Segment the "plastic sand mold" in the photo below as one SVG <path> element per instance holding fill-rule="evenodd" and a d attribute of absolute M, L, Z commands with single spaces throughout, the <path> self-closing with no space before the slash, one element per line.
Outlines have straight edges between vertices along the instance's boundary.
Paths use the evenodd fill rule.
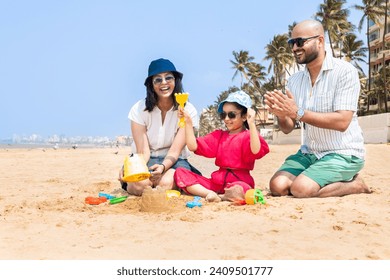
<path fill-rule="evenodd" d="M 127 199 L 127 196 L 121 196 L 123 197 L 114 198 L 109 201 L 110 204 L 115 204 L 123 202 Z"/>
<path fill-rule="evenodd" d="M 173 197 L 180 197 L 181 195 L 181 193 L 179 191 L 175 190 L 166 190 L 166 197 L 169 199 Z"/>
<path fill-rule="evenodd" d="M 85 203 L 92 205 L 98 205 L 107 201 L 107 198 L 105 197 L 86 197 L 85 199 Z"/>
<path fill-rule="evenodd" d="M 106 193 L 104 193 L 100 192 L 99 195 L 99 197 L 105 197 L 109 200 L 117 197 Z"/>
<path fill-rule="evenodd" d="M 186 206 L 189 208 L 193 208 L 197 206 L 200 207 L 202 206 L 202 203 L 200 201 L 201 198 L 199 196 L 195 196 L 193 200 L 194 201 L 190 201 L 186 203 Z"/>

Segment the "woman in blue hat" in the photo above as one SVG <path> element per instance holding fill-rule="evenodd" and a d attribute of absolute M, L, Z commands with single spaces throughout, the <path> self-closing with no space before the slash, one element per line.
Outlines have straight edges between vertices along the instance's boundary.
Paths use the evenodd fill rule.
<path fill-rule="evenodd" d="M 166 59 L 161 58 L 151 62 L 148 71 L 148 75 L 144 83 L 146 87 L 146 98 L 139 101 L 132 106 L 128 116 L 131 123 L 131 129 L 133 140 L 132 153 L 142 154 L 151 172 L 151 178 L 138 182 L 127 183 L 122 181 L 123 169 L 120 173 L 120 180 L 122 184 L 122 188 L 132 195 L 142 195 L 145 188 L 158 186 L 164 189 L 171 189 L 175 187 L 173 176 L 176 168 L 181 167 L 188 169 L 193 168 L 186 159 L 190 154 L 185 144 L 185 133 L 184 129 L 178 126 L 179 119 L 177 111 L 178 105 L 173 94 L 183 92 L 182 80 L 183 74 L 177 71 L 173 63 Z M 191 118 L 193 126 L 197 129 L 199 120 L 195 107 L 190 102 L 186 102 L 185 108 Z"/>
<path fill-rule="evenodd" d="M 251 108 L 252 102 L 248 94 L 242 91 L 237 91 L 232 93 L 223 101 L 218 105 L 218 112 L 225 124 L 227 129 L 223 130 L 218 129 L 202 137 L 196 138 L 191 123 L 191 118 L 186 110 L 179 109 L 179 117 L 184 116 L 187 124 L 185 128 L 186 143 L 189 149 L 196 154 L 209 158 L 215 158 L 215 165 L 220 168 L 211 174 L 211 178 L 207 178 L 185 169 L 180 168 L 176 169 L 174 177 L 177 186 L 190 194 L 204 197 L 208 201 L 213 201 L 243 199 L 246 191 L 255 187 L 255 182 L 249 171 L 254 169 L 255 160 L 259 159 L 266 155 L 269 151 L 268 145 L 258 132 L 254 123 L 255 113 Z"/>

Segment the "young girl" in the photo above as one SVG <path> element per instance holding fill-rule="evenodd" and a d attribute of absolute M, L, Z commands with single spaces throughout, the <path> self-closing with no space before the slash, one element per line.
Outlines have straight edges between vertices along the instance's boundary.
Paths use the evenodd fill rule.
<path fill-rule="evenodd" d="M 215 158 L 215 165 L 219 166 L 219 169 L 211 174 L 211 178 L 206 178 L 183 168 L 178 168 L 175 170 L 174 179 L 177 186 L 190 194 L 204 197 L 208 201 L 219 201 L 224 198 L 223 193 L 230 188 L 235 187 L 241 187 L 243 195 L 249 189 L 254 187 L 254 180 L 249 171 L 253 170 L 255 161 L 261 158 L 269 152 L 268 144 L 265 141 L 258 133 L 254 122 L 255 116 L 255 112 L 251 107 L 252 103 L 250 98 L 244 91 L 237 91 L 230 94 L 227 99 L 221 102 L 218 107 L 218 111 L 228 130 L 217 130 L 203 137 L 195 138 L 191 117 L 187 112 L 179 109 L 178 117 L 185 117 L 186 122 L 185 133 L 187 147 L 196 154 L 209 158 Z"/>

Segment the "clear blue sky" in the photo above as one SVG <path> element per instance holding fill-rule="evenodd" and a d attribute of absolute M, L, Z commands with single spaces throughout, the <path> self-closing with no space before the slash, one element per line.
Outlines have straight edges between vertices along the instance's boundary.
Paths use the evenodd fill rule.
<path fill-rule="evenodd" d="M 199 111 L 213 103 L 221 92 L 234 85 L 239 85 L 239 79 L 232 81 L 234 71 L 230 62 L 233 58 L 232 51 L 248 50 L 257 62 L 268 68 L 269 62 L 263 60 L 266 46 L 275 35 L 287 32 L 289 24 L 313 17 L 322 0 L 282 0 L 268 1 L 250 0 L 190 1 L 168 0 L 164 1 L 98 0 L 66 0 L 61 1 L 43 0 L 0 0 L 0 139 L 11 138 L 13 134 L 22 135 L 38 134 L 46 138 L 52 134 L 71 136 L 105 136 L 130 135 L 130 127 L 127 117 L 129 109 L 136 101 L 145 97 L 144 81 L 150 61 L 161 57 L 170 59 L 184 75 L 183 82 L 185 91 L 190 92 L 190 100 Z M 352 9 L 351 21 L 356 25 L 363 15 Z M 346 7 L 356 4 L 362 5 L 360 0 L 348 1 Z M 365 34 L 359 34 L 365 43 Z"/>

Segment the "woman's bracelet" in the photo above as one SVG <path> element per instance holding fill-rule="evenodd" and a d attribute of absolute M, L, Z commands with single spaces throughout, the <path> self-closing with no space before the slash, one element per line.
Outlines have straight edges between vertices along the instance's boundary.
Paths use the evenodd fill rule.
<path fill-rule="evenodd" d="M 159 164 L 163 166 L 163 170 L 161 174 L 163 174 L 165 171 L 166 167 L 163 163 Z"/>

